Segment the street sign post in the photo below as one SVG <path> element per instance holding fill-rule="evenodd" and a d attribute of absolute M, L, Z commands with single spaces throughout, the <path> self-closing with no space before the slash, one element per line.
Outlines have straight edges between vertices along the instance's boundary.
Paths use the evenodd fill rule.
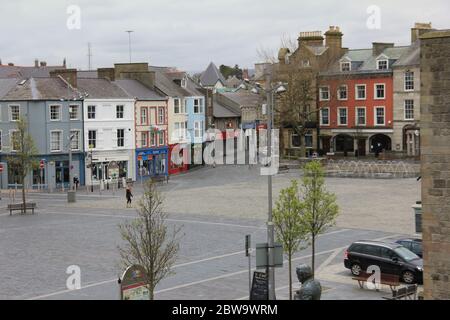
<path fill-rule="evenodd" d="M 3 164 L 0 164 L 0 200 L 2 200 L 2 190 L 3 184 L 2 181 L 3 183 L 2 179 L 3 181 L 2 175 L 3 177 L 3 171 L 4 169 Z"/>
<path fill-rule="evenodd" d="M 263 268 L 272 267 L 279 268 L 283 267 L 283 249 L 282 244 L 278 243 L 274 243 L 273 250 L 274 261 L 270 264 L 269 261 L 268 249 L 269 249 L 268 243 L 260 243 L 256 245 L 256 268 Z"/>
<path fill-rule="evenodd" d="M 142 266 L 138 265 L 133 265 L 128 267 L 121 277 L 118 282 L 120 287 L 120 300 L 150 300 L 150 293 L 147 286 L 147 278 L 145 270 Z"/>
<path fill-rule="evenodd" d="M 251 250 L 250 252 L 251 244 L 251 235 L 246 235 L 245 238 L 245 253 L 247 258 L 248 256 L 248 264 L 249 270 L 248 268 L 249 274 L 249 294 L 251 294 Z"/>

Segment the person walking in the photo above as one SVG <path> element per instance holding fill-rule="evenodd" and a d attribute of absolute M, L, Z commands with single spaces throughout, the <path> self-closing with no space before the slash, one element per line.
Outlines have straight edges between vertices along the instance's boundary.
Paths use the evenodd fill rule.
<path fill-rule="evenodd" d="M 130 207 L 132 207 L 132 199 L 133 195 L 132 195 L 130 187 L 129 186 L 126 190 L 126 196 L 127 204 L 127 208 Z"/>

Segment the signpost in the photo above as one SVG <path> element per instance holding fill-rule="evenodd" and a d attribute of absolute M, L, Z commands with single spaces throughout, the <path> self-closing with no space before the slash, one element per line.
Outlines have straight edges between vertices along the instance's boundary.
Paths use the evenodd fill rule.
<path fill-rule="evenodd" d="M 45 163 L 43 159 L 41 160 L 40 161 L 40 166 L 39 164 L 40 170 L 40 178 L 39 189 L 42 189 L 43 174 L 44 166 L 45 168 Z"/>
<path fill-rule="evenodd" d="M 250 250 L 251 246 L 251 235 L 246 235 L 245 238 L 245 254 L 247 258 L 248 256 L 248 264 L 249 270 L 248 268 L 249 274 L 249 292 L 251 295 L 251 287 L 252 289 L 251 280 L 251 254 Z"/>
<path fill-rule="evenodd" d="M 118 282 L 120 286 L 120 300 L 150 300 L 150 293 L 147 287 L 147 278 L 145 270 L 142 266 L 138 265 L 133 265 L 128 267 L 121 277 Z"/>
<path fill-rule="evenodd" d="M 4 167 L 3 168 L 3 164 L 0 164 L 0 200 L 2 200 L 2 192 L 3 182 L 2 184 L 3 180 L 2 182 L 3 179 L 2 179 Z"/>

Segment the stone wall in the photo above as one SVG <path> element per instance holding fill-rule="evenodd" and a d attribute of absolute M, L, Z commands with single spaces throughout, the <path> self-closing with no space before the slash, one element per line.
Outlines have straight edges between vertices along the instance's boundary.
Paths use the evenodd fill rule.
<path fill-rule="evenodd" d="M 421 109 L 421 126 L 422 146 L 421 155 L 423 218 L 424 264 L 424 294 L 426 299 L 450 299 L 450 178 L 450 31 L 434 31 L 421 36 L 421 80 L 422 86 Z"/>

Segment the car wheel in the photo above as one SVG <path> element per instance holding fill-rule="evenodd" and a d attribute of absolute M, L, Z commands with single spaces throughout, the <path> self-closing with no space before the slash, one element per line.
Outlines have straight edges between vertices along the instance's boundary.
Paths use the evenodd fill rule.
<path fill-rule="evenodd" d="M 355 263 L 351 265 L 351 273 L 355 276 L 359 276 L 361 273 L 362 269 L 360 265 L 356 263 Z"/>
<path fill-rule="evenodd" d="M 405 282 L 407 284 L 411 284 L 415 283 L 415 274 L 413 272 L 409 271 L 405 271 L 404 273 L 403 271 L 402 278 L 403 282 Z"/>

